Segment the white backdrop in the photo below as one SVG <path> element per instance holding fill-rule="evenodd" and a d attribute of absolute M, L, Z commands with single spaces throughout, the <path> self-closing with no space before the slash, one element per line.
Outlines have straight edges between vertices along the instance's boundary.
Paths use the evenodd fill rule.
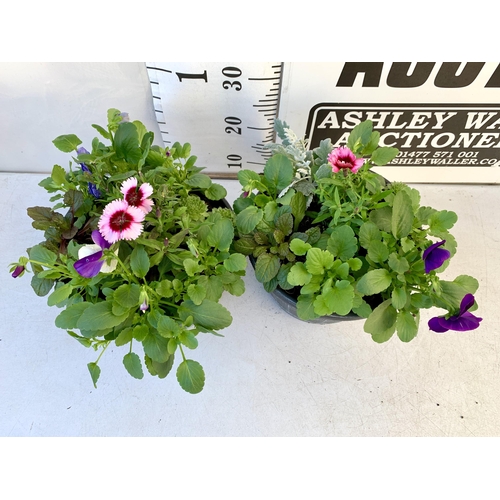
<path fill-rule="evenodd" d="M 91 140 L 99 134 L 90 124 L 107 125 L 107 109 L 116 108 L 123 112 L 128 112 L 132 120 L 141 120 L 155 135 L 155 144 L 163 145 L 154 110 L 149 80 L 144 62 L 94 62 L 76 63 L 25 62 L 21 63 L 0 63 L 0 172 L 50 172 L 55 163 L 67 168 L 70 156 L 57 150 L 51 141 L 61 134 L 75 133 L 83 142 L 83 146 L 90 150 Z"/>
<path fill-rule="evenodd" d="M 262 75 L 249 63 L 188 63 L 158 72 L 156 80 L 164 79 L 164 89 L 154 96 L 146 62 L 0 63 L 0 171 L 49 173 L 55 163 L 68 168 L 69 155 L 59 152 L 51 141 L 61 134 L 75 133 L 83 142 L 83 146 L 90 150 L 92 138 L 99 134 L 90 126 L 94 123 L 106 126 L 108 108 L 128 112 L 132 120 L 139 120 L 155 133 L 155 144 L 163 145 L 163 138 L 192 142 L 194 152 L 200 159 L 199 164 L 214 172 L 238 171 L 238 163 L 231 158 L 247 158 L 256 141 L 250 134 L 251 129 L 260 130 L 263 137 L 267 129 L 253 118 L 252 111 L 272 105 L 270 116 L 277 112 L 276 89 L 265 87 L 263 96 L 247 93 L 249 88 L 260 92 L 258 80 L 269 80 L 269 85 L 278 85 L 276 75 Z M 440 143 L 424 152 L 416 138 L 410 150 L 402 150 L 394 165 L 376 169 L 389 179 L 407 182 L 500 183 L 500 64 L 493 63 L 461 63 L 460 70 L 448 68 L 457 63 L 413 63 L 432 66 L 432 70 L 422 82 L 394 82 L 395 66 L 407 63 L 284 63 L 279 114 L 300 136 L 306 132 L 306 121 L 314 109 L 352 109 L 361 116 L 369 107 L 376 116 L 402 115 L 404 110 L 417 120 L 407 135 L 424 137 L 424 141 L 453 139 L 453 145 Z M 370 64 L 381 67 L 375 82 L 364 82 L 362 70 L 350 83 L 340 84 L 347 65 Z M 423 116 L 451 117 L 449 129 L 441 130 L 443 124 L 425 125 Z M 241 124 L 247 150 L 239 151 L 241 137 L 228 133 L 228 124 Z M 183 72 L 210 75 L 203 80 L 176 76 L 175 70 L 180 68 Z M 466 72 L 467 65 L 481 66 L 467 82 L 458 82 Z M 246 162 L 239 167 L 261 170 L 264 162 Z M 392 138 L 399 134 L 400 124 L 384 131 Z M 451 82 L 439 81 L 446 66 Z M 410 70 L 402 75 L 402 80 L 415 78 Z M 203 98 L 195 91 L 199 87 L 209 93 Z M 187 89 L 183 100 L 178 87 Z M 168 129 L 161 132 L 157 119 Z M 404 105 L 396 114 L 394 106 Z"/>

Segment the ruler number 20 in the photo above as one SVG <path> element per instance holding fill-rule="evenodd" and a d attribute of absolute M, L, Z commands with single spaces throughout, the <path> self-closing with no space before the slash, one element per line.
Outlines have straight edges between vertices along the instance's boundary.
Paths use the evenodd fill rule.
<path fill-rule="evenodd" d="M 222 84 L 222 87 L 226 90 L 232 89 L 239 92 L 242 88 L 242 83 L 235 78 L 238 78 L 242 75 L 242 71 L 238 68 L 229 66 L 222 69 L 222 74 L 229 80 L 225 80 Z M 225 118 L 225 123 L 231 126 L 225 127 L 225 132 L 229 134 L 234 133 L 241 135 L 241 127 L 237 126 L 243 122 L 237 117 L 229 116 Z M 242 162 L 241 164 L 242 157 L 237 154 L 231 154 L 226 157 L 229 161 L 235 163 L 228 163 L 228 168 L 233 167 L 242 168 Z"/>

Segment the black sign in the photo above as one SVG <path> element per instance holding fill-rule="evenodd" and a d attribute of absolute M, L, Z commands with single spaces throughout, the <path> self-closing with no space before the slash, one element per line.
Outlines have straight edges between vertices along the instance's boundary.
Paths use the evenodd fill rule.
<path fill-rule="evenodd" d="M 310 111 L 305 135 L 309 140 L 311 149 L 318 146 L 321 140 L 330 138 L 335 147 L 346 144 L 350 132 L 357 124 L 368 119 L 373 122 L 374 130 L 380 132 L 380 146 L 396 147 L 401 152 L 388 166 L 459 167 L 484 167 L 500 165 L 500 105 L 482 104 L 380 104 L 323 103 L 315 105 Z"/>

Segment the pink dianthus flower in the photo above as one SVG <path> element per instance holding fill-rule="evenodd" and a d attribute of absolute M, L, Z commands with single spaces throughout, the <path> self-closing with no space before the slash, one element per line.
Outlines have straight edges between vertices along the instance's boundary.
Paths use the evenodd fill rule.
<path fill-rule="evenodd" d="M 153 187 L 148 183 L 144 183 L 137 187 L 138 182 L 136 178 L 132 177 L 122 183 L 120 190 L 123 195 L 125 200 L 129 205 L 140 209 L 147 214 L 152 210 L 153 202 L 152 200 L 148 199 L 153 193 Z"/>
<path fill-rule="evenodd" d="M 364 163 L 365 160 L 361 158 L 357 159 L 353 152 L 349 148 L 342 146 L 332 151 L 328 156 L 328 162 L 331 164 L 333 172 L 336 173 L 343 169 L 349 169 L 352 173 L 356 173 L 361 167 Z"/>
<path fill-rule="evenodd" d="M 114 200 L 106 206 L 100 219 L 98 224 L 99 230 L 104 239 L 110 243 L 114 243 L 119 240 L 134 240 L 142 233 L 143 229 L 142 223 L 145 217 L 145 212 L 139 208 L 134 206 L 130 206 L 125 200 Z"/>

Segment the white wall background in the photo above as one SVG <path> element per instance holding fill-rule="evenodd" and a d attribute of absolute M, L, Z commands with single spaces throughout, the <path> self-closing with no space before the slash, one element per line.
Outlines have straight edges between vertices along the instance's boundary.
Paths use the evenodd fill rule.
<path fill-rule="evenodd" d="M 46 62 L 35 62 L 9 63 L 1 62 L 0 67 L 0 172 L 51 172 L 53 165 L 58 163 L 66 169 L 71 156 L 56 149 L 52 142 L 58 135 L 74 133 L 83 141 L 83 146 L 90 150 L 92 139 L 100 134 L 90 126 L 95 123 L 105 127 L 107 123 L 107 110 L 112 107 L 129 113 L 131 120 L 141 120 L 147 128 L 155 133 L 155 144 L 162 145 L 161 137 L 154 111 L 150 85 L 145 63 L 141 62 L 80 62 L 76 63 Z"/>

